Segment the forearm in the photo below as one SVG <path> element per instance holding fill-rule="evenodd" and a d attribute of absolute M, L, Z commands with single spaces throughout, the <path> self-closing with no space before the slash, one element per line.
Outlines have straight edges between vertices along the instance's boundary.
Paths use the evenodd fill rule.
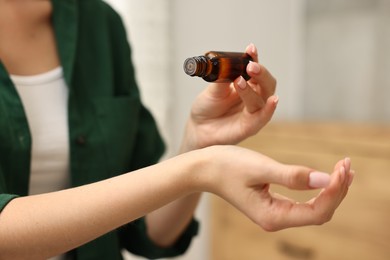
<path fill-rule="evenodd" d="M 182 198 L 177 200 L 147 215 L 146 219 L 148 227 L 148 234 L 151 239 L 158 245 L 163 247 L 172 245 L 179 237 L 184 231 L 187 227 L 193 218 L 194 212 L 198 204 L 199 200 L 201 196 L 201 193 L 195 193 Z"/>
<path fill-rule="evenodd" d="M 192 178 L 194 170 L 198 165 L 198 156 L 183 155 L 156 165 L 93 184 L 53 193 L 17 198 L 10 202 L 0 214 L 0 259 L 42 259 L 68 251 L 148 213 L 176 199 L 187 195 L 196 190 L 196 179 Z"/>
<path fill-rule="evenodd" d="M 146 219 L 148 228 L 148 235 L 156 244 L 163 247 L 172 245 L 186 229 L 192 219 L 200 199 L 202 193 L 194 193 L 177 200 L 159 209 L 158 209 L 147 215 Z M 196 148 L 188 142 L 189 138 L 184 138 L 179 150 L 179 154 L 188 152 Z"/>

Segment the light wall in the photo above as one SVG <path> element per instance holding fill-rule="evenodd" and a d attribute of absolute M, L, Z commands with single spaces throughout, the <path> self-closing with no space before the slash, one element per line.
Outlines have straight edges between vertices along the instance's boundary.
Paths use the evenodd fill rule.
<path fill-rule="evenodd" d="M 333 0 L 329 1 L 317 0 L 309 0 L 307 4 L 307 20 L 305 36 L 306 54 L 304 82 L 304 118 L 312 120 L 327 120 L 360 121 L 375 123 L 387 123 L 390 116 L 390 105 L 387 100 L 390 94 L 390 76 L 389 72 L 390 60 L 390 52 L 388 47 L 390 42 L 390 0 Z"/>
<path fill-rule="evenodd" d="M 302 38 L 302 1 L 298 0 L 293 2 L 282 0 L 252 0 L 236 1 L 216 0 L 212 1 L 204 0 L 193 1 L 187 0 L 173 0 L 171 8 L 172 53 L 173 57 L 172 66 L 172 80 L 174 88 L 174 95 L 171 101 L 171 118 L 174 127 L 170 130 L 173 136 L 180 136 L 185 120 L 188 115 L 192 101 L 207 85 L 202 79 L 189 77 L 184 73 L 182 68 L 183 62 L 187 57 L 200 55 L 209 50 L 244 51 L 248 43 L 253 43 L 259 48 L 259 57 L 262 63 L 266 65 L 278 80 L 278 92 L 281 102 L 275 117 L 297 117 L 301 115 L 301 85 L 302 75 L 301 64 L 302 46 L 301 42 Z M 200 237 L 195 241 L 187 255 L 179 259 L 191 260 L 209 259 L 209 241 L 208 232 L 209 218 L 208 197 L 206 196 L 198 213 L 202 222 Z M 172 139 L 172 145 L 176 148 L 179 144 L 179 139 Z"/>
<path fill-rule="evenodd" d="M 227 0 L 164 0 L 105 0 L 113 4 L 123 17 L 126 24 L 133 49 L 137 76 L 144 101 L 155 116 L 168 145 L 167 157 L 175 154 L 180 143 L 183 128 L 193 100 L 206 85 L 204 81 L 185 75 L 182 68 L 183 61 L 188 57 L 202 54 L 209 50 L 243 51 L 248 43 L 252 42 L 258 47 L 260 62 L 265 65 L 278 80 L 277 92 L 280 102 L 273 120 L 345 120 L 386 122 L 390 112 L 390 108 L 387 99 L 389 93 L 390 75 L 387 71 L 390 64 L 390 53 L 387 46 L 390 41 L 389 21 L 390 5 L 388 0 L 243 0 L 239 1 Z M 195 240 L 187 254 L 177 259 L 185 260 L 208 260 L 208 198 L 206 194 L 197 213 L 202 223 L 200 236 Z"/>
<path fill-rule="evenodd" d="M 184 74 L 182 67 L 183 61 L 190 56 L 200 55 L 209 50 L 244 51 L 248 43 L 253 43 L 258 47 L 260 60 L 278 78 L 278 93 L 281 101 L 275 117 L 299 117 L 302 113 L 301 99 L 302 85 L 302 46 L 303 0 L 288 1 L 282 0 L 251 0 L 233 1 L 219 0 L 211 1 L 201 0 L 197 1 L 183 0 L 157 1 L 151 0 L 106 0 L 122 15 L 128 30 L 129 39 L 132 45 L 137 76 L 144 102 L 154 114 L 168 145 L 167 157 L 175 154 L 180 143 L 183 128 L 193 100 L 206 85 L 203 80 L 189 77 Z M 201 221 L 200 235 L 195 239 L 186 255 L 176 258 L 180 260 L 207 260 L 209 254 L 208 213 L 208 195 L 204 195 L 196 215 Z M 126 254 L 127 259 L 137 259 L 136 257 Z"/>
<path fill-rule="evenodd" d="M 172 17 L 171 21 L 172 41 L 174 59 L 172 65 L 175 90 L 176 96 L 173 102 L 178 109 L 174 111 L 176 113 L 175 136 L 179 135 L 183 119 L 187 116 L 192 99 L 207 85 L 202 79 L 189 77 L 183 73 L 182 65 L 185 58 L 202 54 L 209 50 L 244 51 L 246 46 L 250 43 L 254 43 L 258 47 L 260 62 L 265 65 L 278 80 L 278 88 L 277 93 L 280 99 L 280 103 L 275 118 L 292 118 L 299 117 L 302 113 L 302 65 L 304 53 L 302 47 L 304 18 L 303 13 L 303 1 L 299 0 L 294 1 L 276 0 L 252 0 L 232 1 L 216 0 L 212 1 L 202 0 L 195 1 L 183 0 L 173 0 L 172 5 Z"/>

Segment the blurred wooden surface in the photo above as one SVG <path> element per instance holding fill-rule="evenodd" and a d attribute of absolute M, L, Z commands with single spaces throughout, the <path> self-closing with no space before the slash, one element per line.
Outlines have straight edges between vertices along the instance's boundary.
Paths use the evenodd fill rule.
<path fill-rule="evenodd" d="M 240 145 L 261 152 L 283 163 L 306 165 L 325 172 L 331 172 L 336 161 L 347 156 L 352 159 L 352 167 L 356 172 L 355 180 L 346 198 L 336 212 L 331 222 L 324 225 L 289 229 L 273 233 L 267 233 L 253 223 L 231 206 L 217 197 L 212 197 L 211 224 L 212 236 L 211 240 L 212 260 L 293 260 L 298 259 L 307 260 L 385 260 L 390 259 L 390 126 L 379 126 L 333 123 L 298 123 L 276 122 L 270 124 L 257 135 L 245 141 Z M 271 189 L 301 201 L 306 200 L 318 192 L 297 192 L 273 186 Z"/>

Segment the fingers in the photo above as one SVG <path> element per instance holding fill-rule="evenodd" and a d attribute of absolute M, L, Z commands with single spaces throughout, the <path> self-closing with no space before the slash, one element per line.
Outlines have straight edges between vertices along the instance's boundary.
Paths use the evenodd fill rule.
<path fill-rule="evenodd" d="M 277 96 L 272 96 L 268 98 L 268 99 L 265 106 L 264 106 L 262 110 L 261 109 L 259 115 L 258 119 L 260 123 L 264 125 L 268 123 L 271 119 L 276 109 L 277 105 L 279 101 L 279 97 Z"/>
<path fill-rule="evenodd" d="M 334 172 L 332 173 L 329 185 L 320 192 L 318 196 L 314 198 L 310 201 L 301 205 L 304 208 L 298 208 L 295 210 L 302 210 L 306 211 L 308 218 L 303 221 L 300 225 L 307 225 L 304 223 L 313 224 L 322 224 L 329 221 L 332 217 L 335 211 L 347 195 L 349 185 L 351 184 L 353 177 L 353 172 L 351 175 L 351 162 L 349 158 L 345 158 L 344 160 L 339 161 L 336 165 Z"/>
<path fill-rule="evenodd" d="M 269 108 L 272 108 L 272 112 L 271 117 L 276 107 L 278 100 L 279 100 L 277 96 L 267 96 L 264 100 L 263 96 L 259 95 L 254 89 L 250 87 L 244 79 L 244 78 L 240 76 L 233 83 L 234 87 L 245 105 L 246 108 L 249 113 L 254 113 L 262 109 L 266 106 L 268 101 L 272 101 L 268 105 L 274 105 Z"/>
<path fill-rule="evenodd" d="M 258 63 L 252 62 L 250 62 L 247 67 L 247 72 L 250 77 L 251 77 L 248 81 L 249 85 L 254 86 L 252 87 L 261 86 L 258 90 L 260 94 L 263 98 L 267 98 L 269 96 L 274 94 L 276 89 L 277 82 L 276 80 L 267 69 L 267 68 L 262 65 Z"/>
<path fill-rule="evenodd" d="M 242 101 L 244 102 L 245 106 L 249 113 L 253 113 L 264 107 L 264 106 L 266 102 L 255 90 L 250 87 L 242 76 L 240 76 L 235 80 L 233 84 Z"/>
<path fill-rule="evenodd" d="M 322 201 L 324 204 L 328 204 L 329 208 L 332 204 L 335 209 L 339 205 L 346 195 L 353 178 L 353 173 L 351 173 L 351 162 L 349 158 L 346 158 L 342 161 L 338 162 L 338 163 L 332 176 L 330 184 L 318 197 L 316 202 L 318 203 Z"/>
<path fill-rule="evenodd" d="M 277 165 L 278 169 L 270 169 L 270 173 L 266 176 L 268 182 L 281 185 L 287 187 L 291 189 L 300 190 L 305 190 L 323 188 L 328 186 L 331 179 L 329 174 L 324 172 L 316 171 L 310 168 L 302 166 L 294 165 Z"/>
<path fill-rule="evenodd" d="M 349 173 L 348 183 L 348 187 L 351 186 L 352 183 L 355 175 L 355 171 L 353 170 L 352 169 Z"/>
<path fill-rule="evenodd" d="M 278 172 L 280 176 L 276 176 L 274 177 L 278 179 L 275 179 L 273 183 L 279 184 L 289 188 L 292 189 L 302 190 L 305 189 L 309 189 L 309 179 L 310 173 L 312 170 L 310 168 L 298 166 L 290 165 L 292 166 L 285 166 L 283 171 Z"/>
<path fill-rule="evenodd" d="M 258 61 L 258 54 L 256 46 L 252 43 L 250 44 L 246 47 L 246 48 L 245 52 L 251 56 L 254 62 L 258 63 L 259 59 Z"/>
<path fill-rule="evenodd" d="M 247 72 L 251 78 L 247 83 L 243 77 L 239 77 L 234 81 L 233 85 L 237 92 L 239 94 L 247 109 L 251 114 L 263 108 L 267 100 L 271 96 L 275 93 L 276 86 L 276 82 L 275 78 L 271 75 L 265 67 L 257 63 L 258 61 L 258 56 L 256 47 L 252 43 L 246 48 L 246 52 L 253 58 L 253 62 L 250 62 L 247 67 Z"/>
<path fill-rule="evenodd" d="M 291 189 L 302 190 L 325 188 L 331 190 L 337 190 L 340 188 L 336 185 L 338 178 L 343 178 L 338 182 L 343 182 L 343 189 L 351 185 L 354 176 L 354 172 L 351 168 L 351 162 L 350 158 L 346 158 L 337 162 L 334 168 L 334 173 L 331 175 L 327 173 L 314 170 L 308 167 L 296 165 L 288 165 L 277 163 L 273 164 L 267 171 L 264 177 L 265 178 L 265 182 L 282 185 Z"/>
<path fill-rule="evenodd" d="M 286 169 L 280 174 L 284 174 L 283 182 L 279 183 L 280 184 L 293 189 L 308 189 L 327 188 L 335 177 L 323 172 L 315 171 L 301 166 L 285 165 Z M 334 168 L 334 172 L 345 172 L 345 180 L 343 176 L 343 182 L 346 182 L 348 188 L 350 186 L 353 180 L 355 172 L 351 168 L 351 161 L 348 157 L 344 159 L 337 162 Z"/>
<path fill-rule="evenodd" d="M 335 211 L 343 200 L 348 192 L 348 187 L 351 183 L 354 175 L 354 171 L 350 170 L 351 165 L 350 158 L 339 161 L 336 165 L 335 170 L 330 177 L 328 186 L 321 191 L 318 196 L 305 203 L 300 203 L 278 194 L 269 194 L 269 200 L 273 203 L 263 203 L 261 207 L 267 207 L 266 214 L 254 218 L 254 221 L 268 231 L 275 231 L 291 227 L 305 226 L 310 225 L 319 225 L 330 221 L 333 216 Z M 305 175 L 308 176 L 314 172 L 308 173 L 306 169 L 297 167 L 296 169 L 291 170 L 290 174 L 294 176 L 294 181 L 289 181 L 289 186 L 298 187 L 304 184 Z"/>
<path fill-rule="evenodd" d="M 354 178 L 355 172 L 355 171 L 351 169 L 351 162 L 350 158 L 347 157 L 344 162 L 345 164 L 345 170 L 347 174 L 348 188 L 352 183 Z"/>
<path fill-rule="evenodd" d="M 275 93 L 276 85 L 276 80 L 266 68 L 260 64 L 259 65 L 258 52 L 256 46 L 253 44 L 249 44 L 246 49 L 246 53 L 247 53 L 252 57 L 253 61 L 248 64 L 247 68 L 247 72 L 251 78 L 252 79 L 248 81 L 251 82 L 255 81 L 256 83 L 261 85 L 263 92 L 262 90 L 262 95 L 267 96 L 273 95 Z"/>

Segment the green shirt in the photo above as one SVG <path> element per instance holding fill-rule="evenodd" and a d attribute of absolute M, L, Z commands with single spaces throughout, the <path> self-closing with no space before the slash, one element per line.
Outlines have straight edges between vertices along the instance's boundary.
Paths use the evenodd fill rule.
<path fill-rule="evenodd" d="M 142 104 L 135 79 L 133 66 L 131 62 L 131 53 L 124 26 L 118 14 L 101 0 L 53 0 L 53 21 L 58 51 L 66 82 L 69 88 L 68 115 L 70 146 L 70 169 L 72 186 L 78 186 L 108 178 L 156 163 L 164 151 L 164 145 L 152 116 Z M 9 201 L 18 196 L 27 196 L 30 168 L 31 136 L 23 106 L 15 88 L 5 68 L 0 61 L 0 212 Z M 150 258 L 157 258 L 173 256 L 183 253 L 188 247 L 198 228 L 196 220 L 192 222 L 174 246 L 167 248 L 161 248 L 155 245 L 147 238 L 145 221 L 141 218 L 101 237 L 75 250 L 74 255 L 76 259 L 122 259 L 120 249 L 125 248 L 134 253 Z"/>

